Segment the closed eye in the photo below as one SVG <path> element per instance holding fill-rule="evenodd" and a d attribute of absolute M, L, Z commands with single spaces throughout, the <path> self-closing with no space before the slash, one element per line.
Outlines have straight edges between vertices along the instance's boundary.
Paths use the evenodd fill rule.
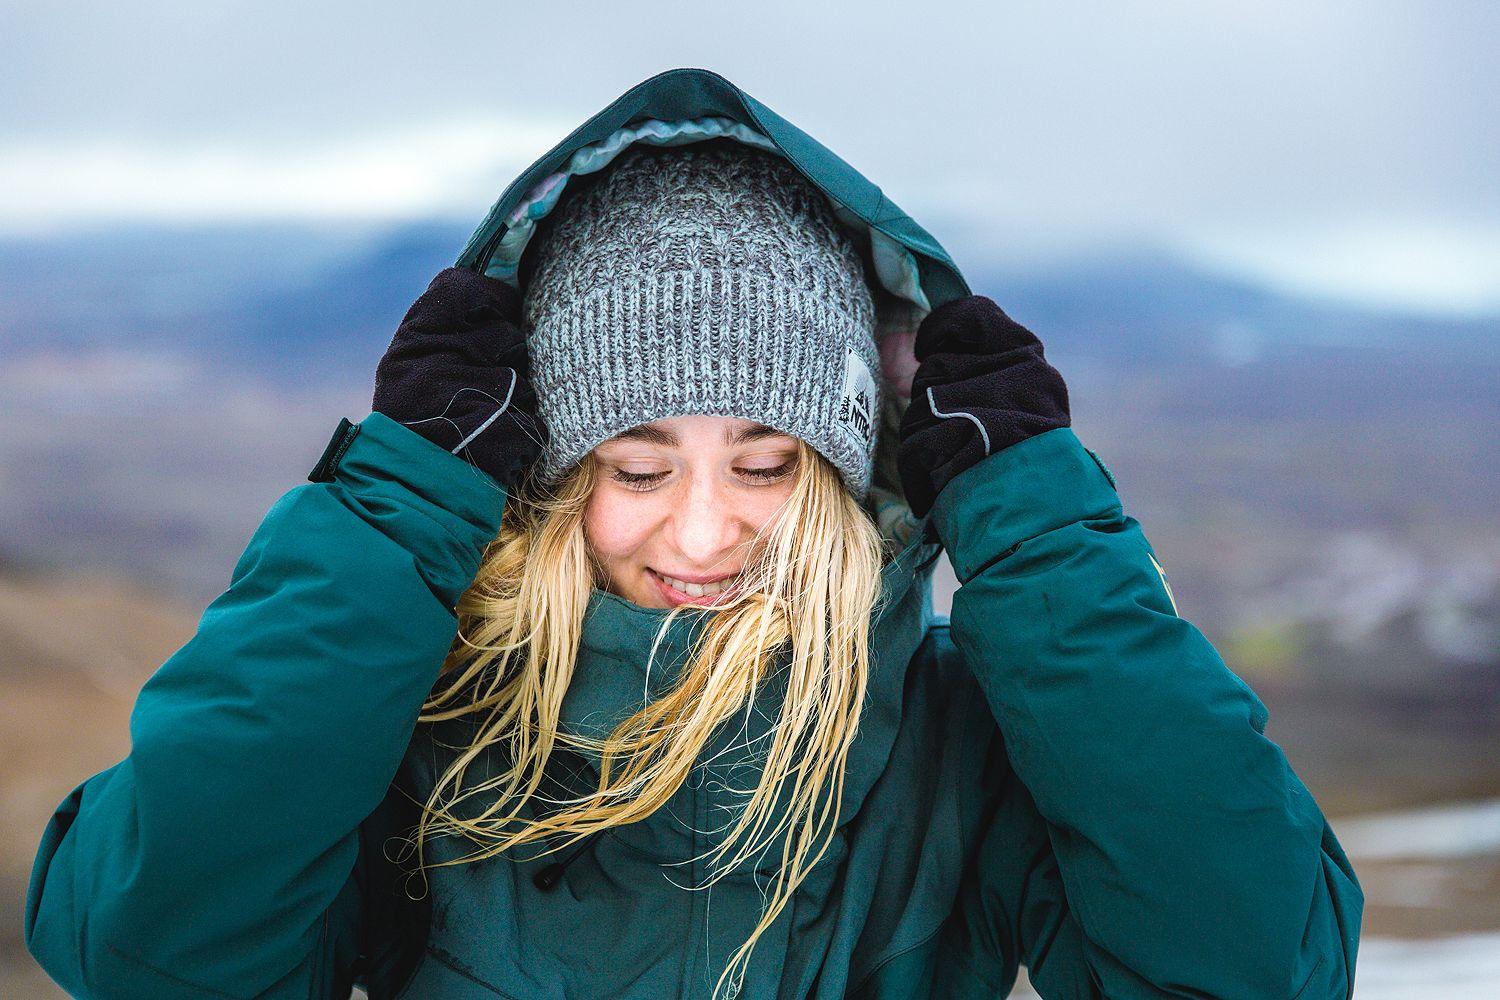
<path fill-rule="evenodd" d="M 614 469 L 611 477 L 633 489 L 642 490 L 648 489 L 667 476 L 668 472 L 644 473 L 634 473 L 621 469 Z"/>
<path fill-rule="evenodd" d="M 616 468 L 612 472 L 612 478 L 633 489 L 644 491 L 651 489 L 670 474 L 666 471 L 650 473 L 635 473 Z M 738 469 L 734 470 L 748 479 L 764 484 L 782 479 L 795 468 L 796 458 L 774 468 Z"/>
<path fill-rule="evenodd" d="M 750 478 L 768 482 L 780 479 L 789 473 L 795 465 L 795 459 L 773 468 L 751 469 L 743 469 L 735 470 Z"/>

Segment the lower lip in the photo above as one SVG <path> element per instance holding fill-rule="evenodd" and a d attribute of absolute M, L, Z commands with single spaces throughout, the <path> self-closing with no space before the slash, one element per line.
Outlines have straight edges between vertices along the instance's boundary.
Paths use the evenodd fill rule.
<path fill-rule="evenodd" d="M 737 583 L 715 594 L 694 597 L 676 589 L 668 584 L 654 571 L 648 569 L 647 572 L 661 594 L 673 607 L 685 604 L 690 604 L 713 607 L 733 599 L 740 587 Z"/>

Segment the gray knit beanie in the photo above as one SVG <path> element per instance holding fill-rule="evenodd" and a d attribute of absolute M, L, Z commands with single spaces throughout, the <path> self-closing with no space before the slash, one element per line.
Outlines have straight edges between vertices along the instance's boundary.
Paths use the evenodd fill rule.
<path fill-rule="evenodd" d="M 862 503 L 869 490 L 882 400 L 873 302 L 860 252 L 834 215 L 826 197 L 782 156 L 727 141 L 681 147 L 632 146 L 589 189 L 560 203 L 542 240 L 523 301 L 538 409 L 551 438 L 539 462 L 541 477 L 550 483 L 602 441 L 639 424 L 681 415 L 712 414 L 755 420 L 805 440 L 838 467 L 849 491 Z"/>

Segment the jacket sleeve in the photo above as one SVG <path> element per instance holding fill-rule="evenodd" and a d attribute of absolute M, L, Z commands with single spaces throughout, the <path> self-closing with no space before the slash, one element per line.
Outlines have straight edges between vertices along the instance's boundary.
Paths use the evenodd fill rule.
<path fill-rule="evenodd" d="M 498 532 L 505 492 L 498 481 L 377 411 L 356 425 L 344 420 L 309 483 L 292 488 L 271 507 L 233 570 L 230 586 L 207 607 L 193 636 L 144 684 L 130 717 L 131 750 L 123 761 L 83 782 L 59 807 L 43 834 L 25 903 L 24 934 L 29 951 L 58 983 L 77 996 L 122 998 L 321 997 L 346 986 L 358 952 L 360 901 L 355 873 L 360 825 L 380 805 L 414 732 L 417 716 L 456 633 L 455 604 L 477 572 L 484 547 Z"/>
<path fill-rule="evenodd" d="M 1044 432 L 987 457 L 948 483 L 931 514 L 960 581 L 951 612 L 951 632 L 992 710 L 1009 764 L 986 769 L 994 784 L 975 866 L 954 911 L 964 955 L 979 978 L 997 984 L 1018 960 L 1046 998 L 1349 998 L 1364 898 L 1355 873 L 1318 806 L 1277 745 L 1264 735 L 1268 711 L 1195 626 L 1179 616 L 1159 563 L 1136 520 L 1123 513 L 1113 476 L 1067 427 Z"/>

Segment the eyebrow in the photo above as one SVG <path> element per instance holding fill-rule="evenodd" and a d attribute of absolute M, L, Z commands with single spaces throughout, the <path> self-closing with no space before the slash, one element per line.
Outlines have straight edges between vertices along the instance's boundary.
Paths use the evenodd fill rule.
<path fill-rule="evenodd" d="M 626 430 L 614 436 L 609 440 L 616 441 L 637 440 L 666 447 L 680 447 L 681 443 L 676 435 L 667 430 L 646 424 Z M 775 428 L 762 424 L 754 424 L 735 433 L 726 428 L 724 439 L 724 443 L 731 446 L 763 438 L 777 436 L 790 436 Z"/>

